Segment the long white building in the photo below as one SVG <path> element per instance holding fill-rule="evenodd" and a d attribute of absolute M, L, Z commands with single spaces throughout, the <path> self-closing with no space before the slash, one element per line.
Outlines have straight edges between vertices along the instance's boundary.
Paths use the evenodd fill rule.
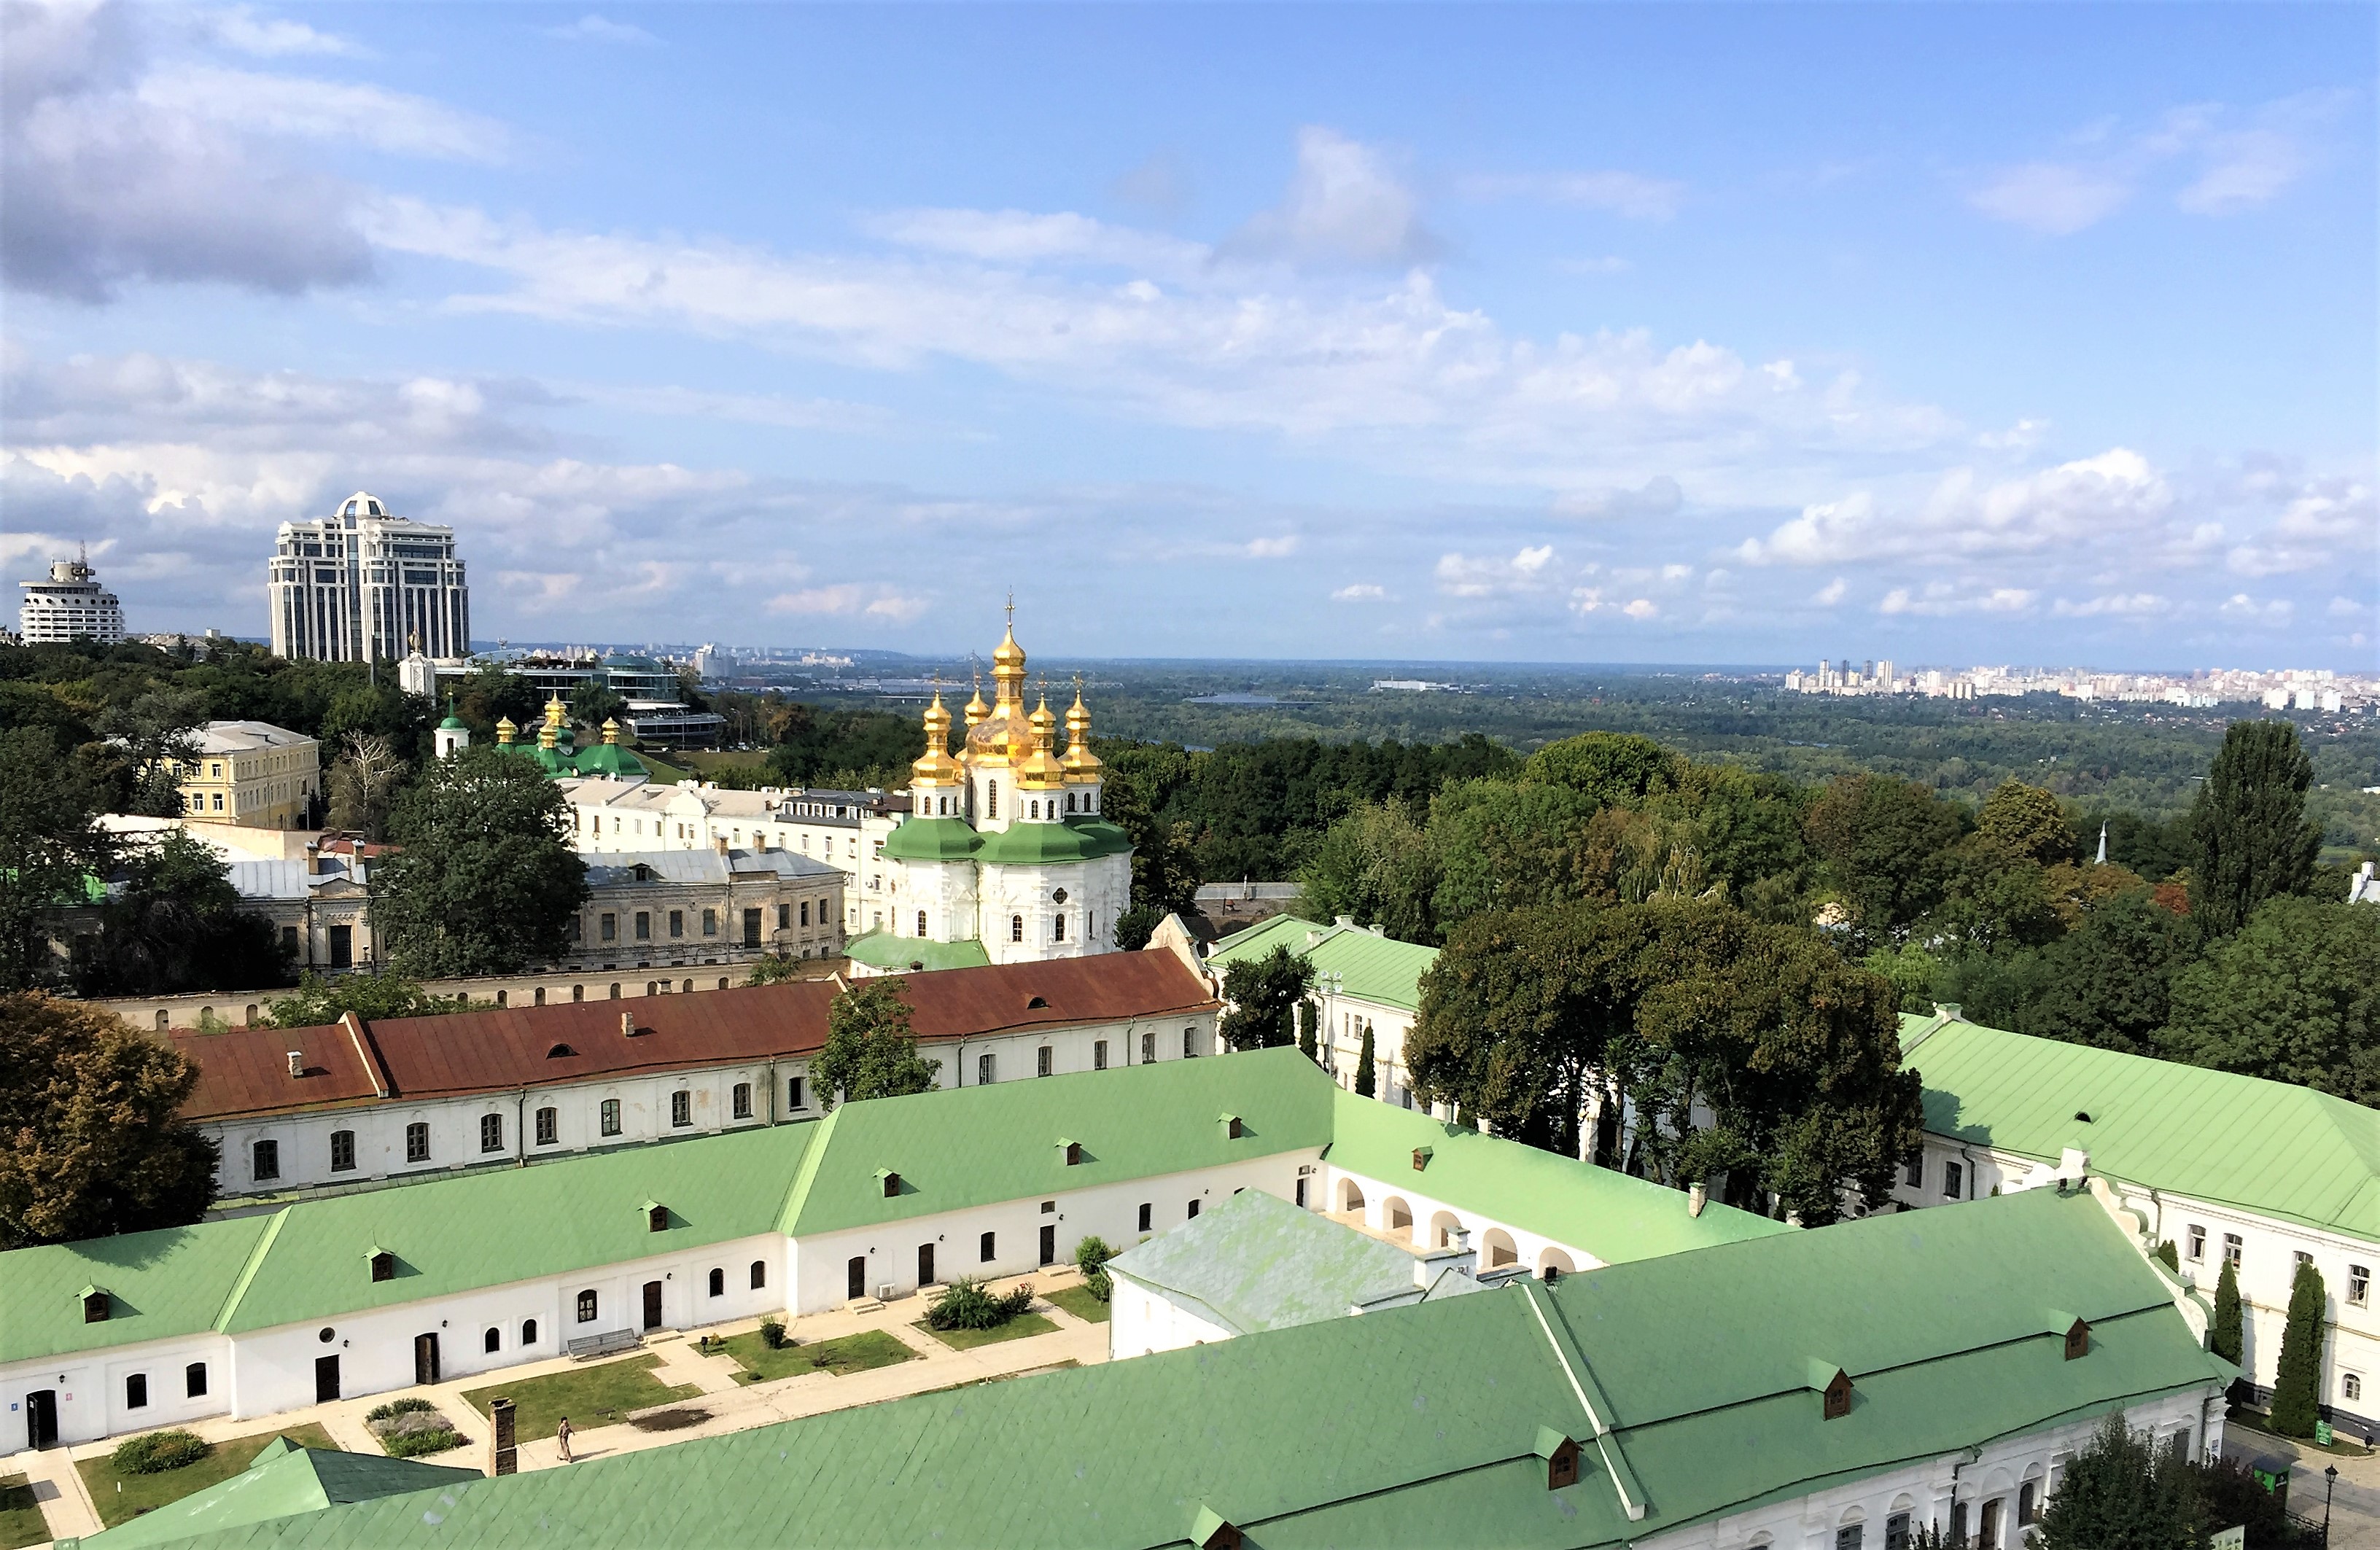
<path fill-rule="evenodd" d="M 268 574 L 273 651 L 285 658 L 340 661 L 405 659 L 415 648 L 431 658 L 466 656 L 469 651 L 470 620 L 464 563 L 455 556 L 455 531 L 449 527 L 417 523 L 396 515 L 369 491 L 356 491 L 328 518 L 282 523 Z"/>
<path fill-rule="evenodd" d="M 20 582 L 24 592 L 19 610 L 19 636 L 26 645 L 64 644 L 81 637 L 110 646 L 126 640 L 125 623 L 118 598 L 100 586 L 95 570 L 79 558 L 52 562 L 48 579 Z"/>

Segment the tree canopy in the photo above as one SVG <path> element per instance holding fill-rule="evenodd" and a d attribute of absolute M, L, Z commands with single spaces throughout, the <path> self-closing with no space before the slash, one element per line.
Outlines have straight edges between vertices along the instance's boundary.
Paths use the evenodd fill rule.
<path fill-rule="evenodd" d="M 831 1002 L 828 1039 L 811 1066 L 821 1106 L 831 1110 L 838 1101 L 855 1101 L 930 1091 L 941 1062 L 919 1058 L 912 1031 L 905 981 L 898 976 L 875 976 L 861 982 Z"/>
<path fill-rule="evenodd" d="M 168 829 L 125 846 L 118 886 L 97 908 L 99 930 L 77 938 L 73 976 L 80 993 L 95 996 L 148 996 L 203 988 L 244 988 L 279 986 L 288 981 L 288 964 L 271 921 L 245 908 L 218 854 L 180 829 Z"/>
<path fill-rule="evenodd" d="M 2107 1415 L 2089 1444 L 2068 1463 L 2041 1517 L 2035 1543 L 2044 1550 L 2204 1550 L 2209 1537 L 2191 1465 L 2178 1444 L 2159 1445 L 2150 1432 L 2130 1430 L 2120 1411 Z"/>
<path fill-rule="evenodd" d="M 474 746 L 431 766 L 391 812 L 389 829 L 401 852 L 380 859 L 369 876 L 374 922 L 395 970 L 410 977 L 431 978 L 516 972 L 531 963 L 559 959 L 566 950 L 566 924 L 588 895 L 585 866 L 571 846 L 569 807 L 553 783 L 531 762 L 500 748 Z"/>
<path fill-rule="evenodd" d="M 2192 877 L 2192 910 L 2210 936 L 2220 937 L 2240 928 L 2265 899 L 2307 891 L 2321 844 L 2321 829 L 2304 817 L 2305 798 L 2313 769 L 2294 726 L 2282 721 L 2233 722 L 2189 815 L 2194 854 Z"/>
<path fill-rule="evenodd" d="M 55 732 L 42 726 L 0 732 L 0 990 L 27 988 L 54 982 L 62 968 L 50 945 L 46 916 L 59 906 L 84 902 L 87 881 L 102 878 L 113 866 L 115 843 L 96 824 L 102 796 L 82 761 L 68 759 Z"/>
<path fill-rule="evenodd" d="M 180 1225 L 198 1220 L 214 1197 L 215 1144 L 177 1116 L 197 1078 L 197 1069 L 174 1049 L 140 1035 L 103 1008 L 57 999 L 39 992 L 0 993 L 0 1250 Z"/>
<path fill-rule="evenodd" d="M 2241 929 L 2173 974 L 2169 1023 L 2157 1039 L 2159 1050 L 2177 1060 L 2309 1086 L 2371 1105 L 2380 1105 L 2380 907 L 2337 901 L 2277 896 L 2263 902 Z"/>
<path fill-rule="evenodd" d="M 1276 945 L 1267 955 L 1235 962 L 1225 970 L 1223 998 L 1232 1004 L 1220 1019 L 1220 1031 L 1228 1047 L 1234 1051 L 1288 1045 L 1294 1037 L 1293 1016 L 1314 984 L 1315 970 L 1311 962 L 1292 952 L 1286 945 Z"/>

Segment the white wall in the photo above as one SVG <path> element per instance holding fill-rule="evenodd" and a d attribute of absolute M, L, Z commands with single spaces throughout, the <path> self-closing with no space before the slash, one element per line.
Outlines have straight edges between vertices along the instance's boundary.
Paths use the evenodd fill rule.
<path fill-rule="evenodd" d="M 226 1412 L 231 1403 L 232 1368 L 229 1341 L 212 1332 L 16 1363 L 0 1369 L 0 1456 L 30 1446 L 28 1396 L 35 1390 L 50 1389 L 55 1396 L 59 1441 L 69 1444 L 93 1440 L 116 1433 L 176 1424 Z M 148 1374 L 148 1405 L 139 1410 L 128 1408 L 126 1378 L 136 1372 Z M 207 1364 L 208 1392 L 196 1399 L 186 1396 L 186 1366 L 201 1362 Z"/>
<path fill-rule="evenodd" d="M 795 1314 L 808 1314 L 840 1306 L 846 1301 L 848 1260 L 865 1257 L 867 1295 L 890 1282 L 896 1297 L 913 1294 L 918 1286 L 917 1249 L 927 1242 L 935 1245 L 935 1274 L 941 1284 L 961 1277 L 985 1278 L 1027 1274 L 1040 1267 L 1039 1232 L 1044 1224 L 1054 1228 L 1054 1264 L 1070 1265 L 1079 1240 L 1095 1234 L 1119 1249 L 1140 1241 L 1139 1206 L 1150 1205 L 1150 1236 L 1186 1221 L 1192 1199 L 1208 1210 L 1239 1188 L 1260 1188 L 1285 1199 L 1293 1198 L 1298 1168 L 1313 1164 L 1320 1152 L 1310 1148 L 1216 1168 L 1112 1183 L 798 1239 L 795 1245 Z M 979 1237 L 986 1230 L 994 1233 L 994 1255 L 989 1262 L 980 1258 Z"/>
<path fill-rule="evenodd" d="M 1448 1223 L 1467 1229 L 1483 1275 L 1506 1266 L 1490 1263 L 1491 1233 L 1500 1233 L 1511 1241 L 1517 1265 L 1540 1278 L 1548 1265 L 1563 1275 L 1602 1266 L 1605 1263 L 1580 1245 L 1561 1241 L 1470 1209 L 1453 1206 L 1415 1187 L 1426 1182 L 1427 1173 L 1412 1174 L 1413 1182 L 1383 1180 L 1332 1165 L 1325 1171 L 1326 1208 L 1333 1213 L 1346 1210 L 1346 1188 L 1351 1184 L 1362 1193 L 1365 1223 L 1376 1230 L 1390 1231 L 1391 1203 L 1402 1202 L 1412 1218 L 1408 1227 L 1397 1231 L 1397 1238 L 1419 1249 L 1433 1250 L 1445 1246 L 1439 1241 L 1436 1230 Z M 1685 1196 L 1677 1195 L 1679 1211 L 1685 1210 Z"/>
<path fill-rule="evenodd" d="M 1217 1322 L 1211 1312 L 1168 1290 L 1155 1287 L 1111 1269 L 1112 1297 L 1111 1306 L 1110 1359 L 1118 1359 L 1232 1338 L 1236 1332 Z"/>
<path fill-rule="evenodd" d="M 1842 1531 L 1857 1524 L 1859 1550 L 1884 1550 L 1890 1518 L 1907 1512 L 1912 1533 L 1932 1521 L 1949 1531 L 1952 1501 L 1967 1504 L 1966 1529 L 1971 1538 L 1980 1533 L 1985 1503 L 2001 1503 L 1997 1543 L 1975 1550 L 2010 1550 L 2023 1543 L 2017 1521 L 2021 1487 L 2034 1481 L 2037 1513 L 2065 1464 L 2088 1443 L 2099 1419 L 2094 1418 L 1987 1443 L 1972 1460 L 1964 1452 L 1925 1461 L 1640 1541 L 1643 1550 L 1835 1550 Z M 2199 1395 L 2174 1397 L 2133 1406 L 2125 1412 L 2131 1426 L 2152 1430 L 2162 1439 L 2187 1430 L 2194 1455 L 2203 1458 L 2219 1449 L 2223 1412 L 2215 1384 Z M 1809 1424 L 1820 1425 L 1818 1395 L 1810 1395 Z"/>

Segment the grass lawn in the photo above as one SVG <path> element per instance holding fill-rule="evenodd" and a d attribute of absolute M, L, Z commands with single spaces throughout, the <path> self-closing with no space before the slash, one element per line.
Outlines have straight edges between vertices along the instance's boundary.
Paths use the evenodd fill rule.
<path fill-rule="evenodd" d="M 1076 1286 L 1059 1290 L 1044 1294 L 1047 1301 L 1082 1320 L 1092 1323 L 1109 1322 L 1111 1311 L 1111 1302 L 1099 1301 L 1087 1287 Z"/>
<path fill-rule="evenodd" d="M 19 1550 L 25 1546 L 48 1543 L 51 1537 L 39 1506 L 24 1475 L 0 1477 L 0 1550 Z"/>
<path fill-rule="evenodd" d="M 2236 1405 L 2228 1411 L 2227 1422 L 2269 1436 L 2274 1436 L 2307 1452 L 2324 1452 L 2341 1457 L 2357 1458 L 2371 1457 L 2374 1451 L 2348 1439 L 2344 1433 L 2335 1433 L 2335 1442 L 2326 1448 L 2311 1437 L 2284 1437 L 2273 1431 L 2268 1413 Z"/>
<path fill-rule="evenodd" d="M 935 1330 L 926 1321 L 920 1321 L 914 1326 L 931 1335 L 954 1350 L 969 1350 L 987 1345 L 1053 1332 L 1059 1327 L 1048 1318 L 1028 1313 L 1017 1315 L 1002 1325 L 989 1329 Z"/>
<path fill-rule="evenodd" d="M 698 1395 L 698 1386 L 666 1386 L 649 1372 L 661 1359 L 650 1352 L 627 1360 L 598 1363 L 534 1378 L 519 1379 L 466 1392 L 463 1399 L 485 1418 L 492 1398 L 510 1398 L 516 1404 L 516 1436 L 520 1443 L 553 1436 L 560 1418 L 569 1416 L 576 1433 L 625 1421 L 626 1412 Z"/>
<path fill-rule="evenodd" d="M 77 1467 L 105 1527 L 112 1528 L 141 1513 L 168 1504 L 240 1473 L 273 1437 L 285 1435 L 301 1447 L 334 1449 L 338 1447 L 319 1424 L 310 1423 L 283 1431 L 273 1431 L 216 1442 L 208 1456 L 182 1468 L 148 1475 L 117 1475 L 105 1455 L 78 1461 Z"/>
<path fill-rule="evenodd" d="M 747 1371 L 738 1381 L 763 1382 L 823 1370 L 840 1375 L 916 1359 L 917 1353 L 887 1331 L 870 1330 L 835 1339 L 770 1350 L 756 1331 L 727 1338 L 725 1350 Z"/>

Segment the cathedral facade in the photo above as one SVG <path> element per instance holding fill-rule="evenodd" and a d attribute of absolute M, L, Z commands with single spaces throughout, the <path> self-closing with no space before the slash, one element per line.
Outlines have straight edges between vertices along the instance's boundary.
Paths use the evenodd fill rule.
<path fill-rule="evenodd" d="M 912 766 L 911 812 L 881 846 L 888 900 L 887 928 L 853 940 L 848 949 L 855 974 L 882 973 L 1083 956 L 1114 951 L 1114 926 L 1130 903 L 1132 843 L 1124 831 L 1101 817 L 1103 766 L 1088 745 L 1090 716 L 1078 690 L 1065 719 L 1065 751 L 1057 749 L 1058 719 L 1043 696 L 1036 708 L 1026 708 L 1026 654 L 1014 640 L 1013 624 L 993 655 L 994 700 L 987 707 L 978 689 L 965 708 L 961 740 L 953 752 L 951 716 L 938 694 L 924 715 L 925 752 Z"/>

